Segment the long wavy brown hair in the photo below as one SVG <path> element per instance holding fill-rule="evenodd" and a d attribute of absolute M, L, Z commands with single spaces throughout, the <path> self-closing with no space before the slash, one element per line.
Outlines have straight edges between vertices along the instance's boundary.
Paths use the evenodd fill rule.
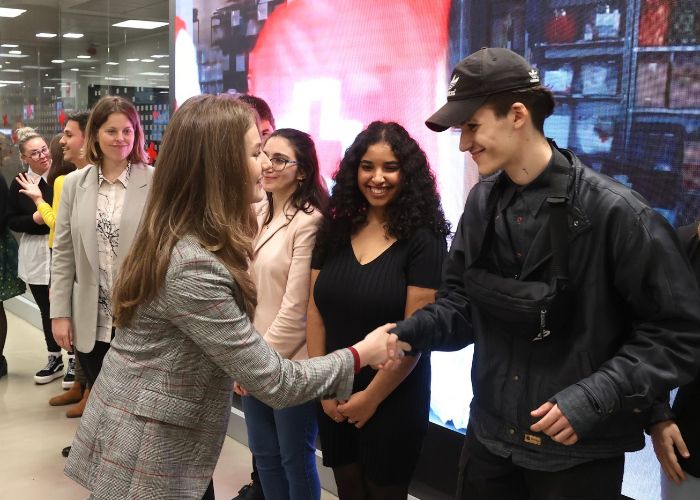
<path fill-rule="evenodd" d="M 238 285 L 239 294 L 236 300 L 252 319 L 256 303 L 255 286 L 248 273 L 248 264 L 252 254 L 252 240 L 257 229 L 250 205 L 252 188 L 245 147 L 244 135 L 256 122 L 248 106 L 229 95 L 200 95 L 189 99 L 174 113 L 164 135 L 148 201 L 140 228 L 131 249 L 122 266 L 114 287 L 113 308 L 116 326 L 128 326 L 134 317 L 138 307 L 153 300 L 163 286 L 173 247 L 184 236 L 191 235 L 222 262 Z"/>

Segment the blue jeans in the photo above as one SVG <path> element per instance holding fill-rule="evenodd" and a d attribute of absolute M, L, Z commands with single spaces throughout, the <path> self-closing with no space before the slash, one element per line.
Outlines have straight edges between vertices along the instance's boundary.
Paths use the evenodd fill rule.
<path fill-rule="evenodd" d="M 264 494 L 266 500 L 320 500 L 320 485 L 315 458 L 315 441 L 317 433 L 316 406 L 314 402 L 283 409 L 273 409 L 251 396 L 242 397 L 243 410 L 245 414 L 249 446 L 255 458 Z"/>

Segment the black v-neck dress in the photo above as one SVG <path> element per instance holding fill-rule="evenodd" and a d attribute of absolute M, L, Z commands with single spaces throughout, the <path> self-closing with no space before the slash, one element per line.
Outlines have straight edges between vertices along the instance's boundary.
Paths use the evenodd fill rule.
<path fill-rule="evenodd" d="M 311 268 L 320 270 L 313 293 L 314 299 L 323 320 L 326 332 L 326 353 L 356 343 L 372 330 L 384 324 L 404 319 L 408 286 L 437 289 L 440 283 L 442 264 L 446 254 L 445 238 L 426 229 L 420 229 L 411 238 L 397 241 L 375 259 L 363 265 L 358 262 L 350 243 L 323 260 L 315 253 Z M 324 466 L 335 467 L 358 462 L 368 477 L 379 484 L 401 484 L 409 481 L 420 453 L 423 437 L 427 429 L 430 397 L 430 355 L 425 352 L 411 373 L 379 406 L 376 412 L 361 430 L 346 422 L 338 424 L 328 417 L 319 406 L 319 430 L 323 452 Z M 353 392 L 365 390 L 377 372 L 366 366 L 355 378 Z"/>

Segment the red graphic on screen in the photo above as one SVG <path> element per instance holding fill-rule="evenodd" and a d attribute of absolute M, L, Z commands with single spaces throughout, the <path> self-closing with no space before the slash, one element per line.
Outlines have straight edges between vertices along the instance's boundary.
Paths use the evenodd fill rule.
<path fill-rule="evenodd" d="M 9 125 L 9 121 L 8 116 L 9 115 L 5 114 L 3 116 L 3 125 L 4 127 L 8 127 Z"/>
<path fill-rule="evenodd" d="M 61 127 L 62 129 L 65 125 L 67 116 L 66 115 L 64 111 L 65 110 L 61 110 L 59 114 L 58 119 Z"/>
<path fill-rule="evenodd" d="M 249 59 L 249 92 L 267 100 L 280 126 L 288 126 L 308 131 L 314 137 L 323 174 L 329 177 L 336 168 L 343 151 L 358 132 L 373 120 L 399 121 L 430 155 L 435 159 L 436 135 L 425 127 L 424 120 L 437 109 L 436 94 L 445 77 L 447 62 L 449 0 L 390 2 L 383 0 L 362 0 L 327 2 L 298 0 L 275 9 L 266 22 Z"/>
<path fill-rule="evenodd" d="M 156 110 L 154 110 L 152 114 L 153 118 L 154 121 L 158 119 L 159 115 L 159 112 Z"/>
<path fill-rule="evenodd" d="M 146 150 L 147 153 L 151 162 L 155 161 L 157 157 L 157 152 L 155 148 L 155 146 L 153 142 L 149 142 L 149 146 Z"/>

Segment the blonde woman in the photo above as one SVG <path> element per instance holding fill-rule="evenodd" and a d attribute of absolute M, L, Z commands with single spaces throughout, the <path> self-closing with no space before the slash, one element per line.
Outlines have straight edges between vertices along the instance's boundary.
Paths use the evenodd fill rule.
<path fill-rule="evenodd" d="M 48 361 L 44 368 L 35 373 L 34 380 L 36 384 L 45 384 L 63 376 L 64 364 L 60 346 L 53 338 L 49 313 L 49 281 L 50 255 L 48 245 L 49 228 L 45 223 L 34 203 L 20 192 L 21 187 L 15 178 L 9 188 L 7 215 L 7 224 L 10 229 L 21 234 L 18 258 L 18 275 L 29 287 L 41 314 L 43 331 L 48 353 Z M 45 139 L 29 126 L 17 130 L 18 144 L 22 163 L 27 165 L 27 176 L 36 183 L 45 201 L 52 202 L 53 190 L 46 180 L 52 163 L 50 152 Z"/>

